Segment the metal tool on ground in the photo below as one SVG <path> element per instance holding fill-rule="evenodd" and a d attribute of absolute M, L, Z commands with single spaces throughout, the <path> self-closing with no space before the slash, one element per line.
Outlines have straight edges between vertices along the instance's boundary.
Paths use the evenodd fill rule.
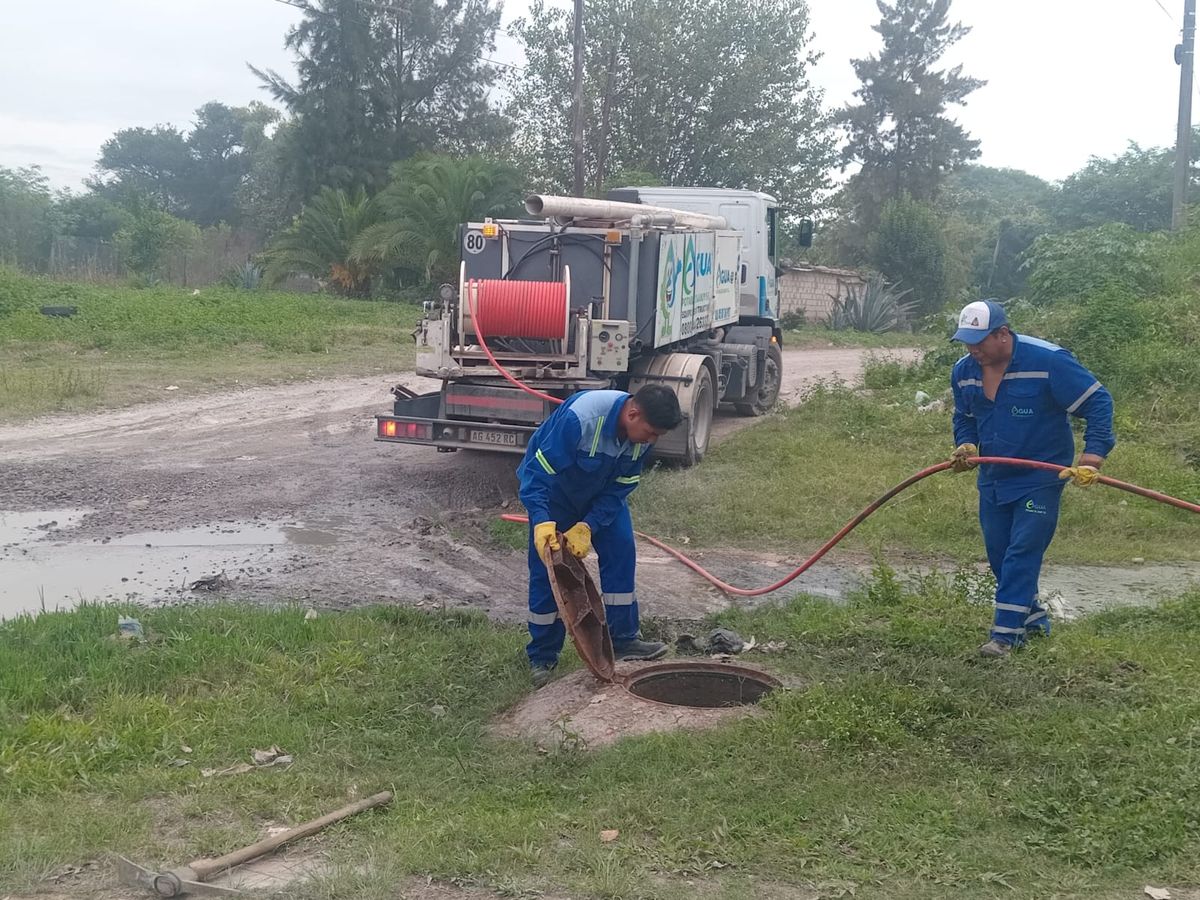
<path fill-rule="evenodd" d="M 148 889 L 163 897 L 175 897 L 187 894 L 221 896 L 243 896 L 242 892 L 232 888 L 208 884 L 208 880 L 222 872 L 270 853 L 291 842 L 312 835 L 337 822 L 367 810 L 387 805 L 393 798 L 392 791 L 383 791 L 278 834 L 219 857 L 197 859 L 183 866 L 162 873 L 149 870 L 123 857 L 118 858 L 118 876 L 123 883 Z"/>
<path fill-rule="evenodd" d="M 670 555 L 722 591 L 731 595 L 752 597 L 765 595 L 785 586 L 797 578 L 824 556 L 863 521 L 894 497 L 923 479 L 951 468 L 952 463 L 947 461 L 923 469 L 896 485 L 862 510 L 811 556 L 783 578 L 771 584 L 757 588 L 740 588 L 723 581 L 675 548 L 638 530 L 633 533 Z M 1200 513 L 1200 505 L 1100 474 L 1095 481 L 1101 484 L 1195 513 Z M 1061 473 L 1068 467 L 1046 462 L 1004 457 L 979 456 L 969 458 L 969 462 L 1042 469 Z M 527 517 L 506 514 L 499 517 L 505 521 L 526 523 Z"/>

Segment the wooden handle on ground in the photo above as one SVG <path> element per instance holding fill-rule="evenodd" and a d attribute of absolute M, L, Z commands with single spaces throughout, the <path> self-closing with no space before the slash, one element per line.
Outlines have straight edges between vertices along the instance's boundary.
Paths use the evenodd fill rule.
<path fill-rule="evenodd" d="M 243 848 L 216 858 L 202 858 L 189 863 L 187 868 L 196 874 L 194 880 L 203 882 L 213 875 L 271 852 L 292 841 L 315 834 L 330 825 L 364 811 L 390 803 L 393 798 L 392 791 L 385 791 L 343 807 L 335 811 Z"/>

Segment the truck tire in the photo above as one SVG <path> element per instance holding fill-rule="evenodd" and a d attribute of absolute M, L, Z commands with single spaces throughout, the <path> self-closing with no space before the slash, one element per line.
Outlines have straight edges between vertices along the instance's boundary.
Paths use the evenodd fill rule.
<path fill-rule="evenodd" d="M 685 409 L 688 431 L 686 449 L 681 461 L 684 466 L 692 466 L 698 464 L 704 457 L 708 448 L 715 405 L 714 400 L 715 394 L 711 373 L 708 367 L 702 365 L 692 386 L 690 411 Z M 681 407 L 685 398 L 681 397 Z"/>
<path fill-rule="evenodd" d="M 777 343 L 773 343 L 768 347 L 762 379 L 749 400 L 735 403 L 735 408 L 740 415 L 755 417 L 765 415 L 774 407 L 778 399 L 781 386 L 783 361 L 781 349 Z"/>
<path fill-rule="evenodd" d="M 685 466 L 695 465 L 701 461 L 708 449 L 716 400 L 714 381 L 708 357 L 700 354 L 672 353 L 652 357 L 644 367 L 631 378 L 628 390 L 633 393 L 646 384 L 658 383 L 671 388 L 677 395 L 685 419 L 679 427 L 659 439 L 654 450 L 656 458 L 677 461 Z"/>

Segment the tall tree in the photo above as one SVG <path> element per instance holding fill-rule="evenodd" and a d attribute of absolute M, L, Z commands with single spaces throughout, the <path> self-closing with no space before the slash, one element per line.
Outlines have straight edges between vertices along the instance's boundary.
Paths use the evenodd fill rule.
<path fill-rule="evenodd" d="M 947 21 L 951 0 L 875 0 L 882 19 L 873 29 L 881 35 L 883 44 L 879 54 L 851 61 L 862 86 L 854 93 L 860 102 L 847 106 L 842 117 L 849 139 L 842 152 L 843 165 L 859 164 L 861 168 L 851 180 L 851 196 L 860 222 L 869 232 L 884 202 L 906 195 L 920 202 L 934 199 L 947 174 L 979 155 L 979 143 L 947 114 L 948 107 L 965 104 L 967 96 L 986 82 L 963 75 L 961 65 L 944 71 L 935 68 L 948 49 L 971 30 Z"/>
<path fill-rule="evenodd" d="M 878 229 L 872 234 L 869 249 L 871 264 L 889 279 L 912 291 L 910 300 L 922 316 L 936 312 L 944 306 L 948 298 L 947 248 L 940 217 L 927 205 L 903 196 L 884 205 Z"/>
<path fill-rule="evenodd" d="M 197 119 L 186 139 L 192 162 L 187 192 L 187 218 L 204 227 L 222 222 L 237 223 L 242 216 L 237 201 L 238 191 L 249 176 L 253 160 L 253 151 L 265 138 L 266 130 L 280 119 L 279 111 L 256 101 L 246 108 L 233 108 L 220 103 L 211 102 L 197 110 Z"/>
<path fill-rule="evenodd" d="M 259 102 L 239 109 L 215 101 L 198 108 L 192 130 L 187 134 L 171 126 L 121 129 L 102 146 L 97 175 L 89 183 L 94 191 L 127 207 L 148 202 L 158 209 L 205 227 L 222 222 L 237 224 L 241 216 L 236 195 L 250 173 L 254 149 L 266 139 L 266 130 L 279 119 L 279 112 Z"/>
<path fill-rule="evenodd" d="M 235 199 L 242 222 L 262 235 L 274 237 L 287 228 L 300 211 L 307 196 L 291 176 L 290 160 L 298 159 L 300 155 L 297 145 L 297 126 L 295 120 L 289 119 L 280 123 L 269 137 L 264 135 L 247 149 L 250 157 L 248 174 L 239 187 Z"/>
<path fill-rule="evenodd" d="M 614 0 L 608 3 L 589 3 L 586 8 L 584 110 L 586 182 L 596 194 L 621 170 L 647 173 L 666 183 L 755 188 L 773 192 L 796 214 L 808 214 L 828 185 L 827 173 L 836 156 L 829 117 L 822 108 L 822 92 L 810 82 L 809 72 L 817 57 L 812 50 L 807 1 L 803 0 Z M 539 173 L 546 188 L 562 189 L 571 183 L 571 24 L 569 12 L 535 0 L 528 17 L 513 24 L 513 33 L 524 45 L 528 67 L 513 79 L 510 114 L 517 124 L 515 151 L 522 168 Z"/>
<path fill-rule="evenodd" d="M 179 216 L 186 213 L 188 183 L 191 173 L 191 157 L 184 134 L 171 125 L 160 125 L 150 129 L 139 127 L 122 129 L 102 145 L 100 157 L 97 163 L 97 175 L 88 182 L 93 190 L 119 202 L 128 203 L 148 201 L 161 210 Z"/>
<path fill-rule="evenodd" d="M 489 103 L 489 93 L 499 70 L 485 59 L 492 52 L 501 12 L 490 0 L 412 0 L 372 3 L 355 0 L 314 0 L 306 6 L 303 20 L 289 31 L 284 44 L 297 54 L 298 79 L 294 85 L 276 72 L 252 68 L 275 98 L 285 105 L 296 119 L 295 150 L 288 158 L 293 180 L 309 195 L 322 186 L 351 189 L 358 187 L 383 188 L 390 164 L 420 151 L 445 147 L 471 153 L 499 135 L 501 122 Z"/>
<path fill-rule="evenodd" d="M 48 259 L 50 244 L 60 224 L 55 202 L 46 177 L 37 167 L 14 169 L 0 167 L 0 265 L 16 266 L 35 271 L 43 269 Z"/>

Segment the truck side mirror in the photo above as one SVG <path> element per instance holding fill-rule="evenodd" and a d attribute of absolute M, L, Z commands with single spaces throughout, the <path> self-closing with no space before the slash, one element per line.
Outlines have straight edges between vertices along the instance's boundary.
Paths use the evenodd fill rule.
<path fill-rule="evenodd" d="M 812 219 L 804 219 L 799 222 L 798 241 L 799 246 L 807 248 L 812 246 L 813 239 L 814 225 Z"/>
<path fill-rule="evenodd" d="M 745 284 L 747 280 L 748 272 L 748 268 L 746 263 L 742 263 L 740 273 L 740 283 Z"/>

